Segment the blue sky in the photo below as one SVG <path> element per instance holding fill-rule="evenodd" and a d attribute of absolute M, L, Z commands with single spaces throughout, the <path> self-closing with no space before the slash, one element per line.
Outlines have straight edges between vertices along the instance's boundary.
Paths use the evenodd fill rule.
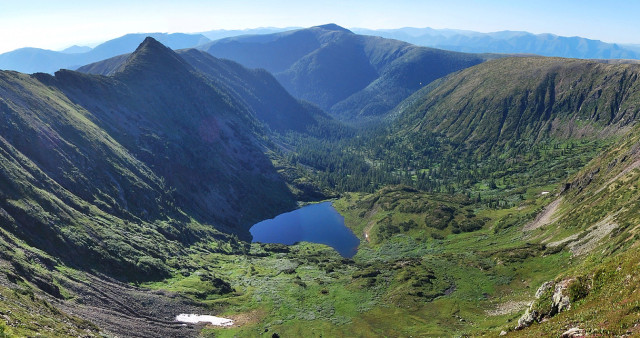
<path fill-rule="evenodd" d="M 71 45 L 97 43 L 129 33 L 150 32 L 197 32 L 218 29 L 234 29 L 264 27 L 305 27 L 333 22 L 345 27 L 378 28 L 423 27 L 464 29 L 485 32 L 504 30 L 521 30 L 536 33 L 552 33 L 565 36 L 579 36 L 611 42 L 640 44 L 640 26 L 638 18 L 640 11 L 640 1 L 633 0 L 583 1 L 542 0 L 532 1 L 510 0 L 367 0 L 318 0 L 313 2 L 296 0 L 208 0 L 187 0 L 179 1 L 157 0 L 114 0 L 102 1 L 80 0 L 0 0 L 0 53 L 26 46 L 60 50 Z"/>

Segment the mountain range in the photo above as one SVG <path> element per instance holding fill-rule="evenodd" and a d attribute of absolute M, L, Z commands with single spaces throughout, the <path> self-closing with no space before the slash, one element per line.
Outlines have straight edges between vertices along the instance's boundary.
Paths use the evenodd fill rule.
<path fill-rule="evenodd" d="M 140 43 L 149 35 L 173 49 L 193 47 L 211 41 L 203 35 L 175 33 L 171 34 L 163 33 L 148 33 L 146 34 L 129 34 L 103 43 L 90 50 L 85 47 L 75 48 L 71 47 L 62 51 L 55 51 L 36 48 L 23 48 L 0 54 L 0 69 L 17 71 L 25 73 L 45 72 L 52 73 L 61 69 L 74 69 L 87 64 L 119 55 L 133 52 Z"/>
<path fill-rule="evenodd" d="M 536 56 L 472 54 L 415 46 L 402 41 L 359 35 L 334 24 L 274 33 L 226 38 L 195 45 L 176 51 L 147 36 L 132 50 L 72 69 L 30 74 L 0 70 L 0 284 L 0 337 L 47 335 L 58 336 L 350 336 L 488 336 L 638 335 L 640 273 L 638 269 L 640 144 L 640 64 Z M 291 245 L 251 243 L 250 225 L 310 202 L 329 199 L 360 242 L 357 254 L 347 260 L 325 245 L 302 242 Z M 180 314 L 216 314 L 236 321 L 231 327 L 179 323 L 175 317 Z"/>
<path fill-rule="evenodd" d="M 319 119 L 330 119 L 325 113 L 316 108 L 294 98 L 283 88 L 271 74 L 261 69 L 248 69 L 232 61 L 216 58 L 207 53 L 194 49 L 177 50 L 178 55 L 186 62 L 218 87 L 225 88 L 226 92 L 236 100 L 245 104 L 247 108 L 262 122 L 272 129 L 281 132 L 292 130 L 303 132 L 317 124 Z M 118 73 L 126 64 L 131 57 L 130 53 L 80 67 L 78 71 L 84 73 L 102 75 L 113 75 Z"/>
<path fill-rule="evenodd" d="M 493 56 L 465 54 L 415 46 L 398 41 L 359 35 L 336 25 L 326 25 L 311 28 L 264 35 L 242 36 L 218 40 L 198 47 L 214 56 L 233 60 L 249 68 L 263 68 L 272 73 L 289 92 L 296 97 L 312 102 L 331 114 L 347 120 L 382 115 L 416 90 L 442 76 L 482 62 Z"/>
<path fill-rule="evenodd" d="M 288 27 L 284 28 L 272 27 L 263 27 L 261 28 L 247 29 L 231 30 L 221 29 L 208 31 L 199 33 L 213 41 L 224 38 L 243 35 L 260 35 L 269 34 L 303 28 L 301 27 Z"/>
<path fill-rule="evenodd" d="M 233 60 L 249 68 L 261 68 L 271 73 L 294 97 L 313 103 L 335 117 L 345 120 L 364 120 L 381 116 L 419 88 L 444 75 L 496 57 L 492 55 L 480 55 L 457 53 L 434 49 L 417 47 L 402 42 L 374 37 L 360 36 L 335 25 L 322 26 L 270 34 L 241 36 L 219 40 L 197 47 L 216 57 Z M 125 60 L 125 54 L 107 60 L 81 67 L 79 71 L 106 75 L 118 68 L 119 64 Z"/>
<path fill-rule="evenodd" d="M 490 33 L 485 33 L 463 30 L 423 28 L 408 28 L 374 30 L 354 27 L 353 31 L 359 34 L 374 35 L 408 42 L 417 45 L 462 52 L 477 53 L 506 53 L 511 54 L 515 53 L 572 58 L 591 59 L 639 59 L 640 55 L 635 47 L 579 37 L 567 37 L 550 34 L 535 34 L 519 31 L 502 31 Z"/>

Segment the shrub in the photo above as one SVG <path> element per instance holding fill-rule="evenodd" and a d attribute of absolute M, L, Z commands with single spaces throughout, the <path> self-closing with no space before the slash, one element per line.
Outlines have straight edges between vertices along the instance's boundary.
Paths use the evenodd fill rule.
<path fill-rule="evenodd" d="M 587 279 L 583 277 L 578 277 L 568 285 L 568 292 L 571 302 L 577 301 L 587 296 L 589 292 L 589 287 Z"/>
<path fill-rule="evenodd" d="M 429 214 L 425 218 L 425 222 L 427 226 L 441 230 L 442 230 L 449 226 L 454 217 L 455 209 L 445 205 L 441 205 L 435 209 Z"/>
<path fill-rule="evenodd" d="M 411 230 L 409 229 L 417 228 L 418 226 L 418 224 L 413 220 L 408 220 L 410 221 L 406 221 L 399 224 L 399 226 L 404 232 Z"/>
<path fill-rule="evenodd" d="M 135 278 L 142 280 L 148 280 L 159 279 L 169 276 L 168 268 L 163 261 L 157 258 L 152 257 L 148 256 L 142 256 L 137 260 L 136 265 Z"/>
<path fill-rule="evenodd" d="M 438 233 L 434 232 L 433 231 L 430 235 L 433 239 L 440 240 L 444 240 L 444 236 Z"/>
<path fill-rule="evenodd" d="M 8 338 L 13 336 L 9 330 L 5 325 L 6 324 L 0 323 L 0 338 Z"/>

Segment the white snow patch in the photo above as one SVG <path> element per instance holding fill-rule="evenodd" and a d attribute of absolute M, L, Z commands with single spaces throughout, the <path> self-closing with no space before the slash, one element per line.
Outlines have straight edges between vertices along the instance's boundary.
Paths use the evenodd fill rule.
<path fill-rule="evenodd" d="M 176 316 L 176 321 L 188 323 L 192 323 L 207 322 L 213 325 L 218 326 L 229 326 L 233 325 L 233 320 L 225 318 L 207 315 L 187 314 L 181 314 Z"/>
<path fill-rule="evenodd" d="M 546 195 L 550 193 L 547 191 L 543 191 L 542 190 L 541 195 Z"/>

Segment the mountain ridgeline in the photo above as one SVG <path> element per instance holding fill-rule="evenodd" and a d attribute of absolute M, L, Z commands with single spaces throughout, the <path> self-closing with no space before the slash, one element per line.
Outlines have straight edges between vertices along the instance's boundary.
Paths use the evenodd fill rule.
<path fill-rule="evenodd" d="M 383 115 L 416 90 L 436 79 L 451 73 L 483 62 L 493 56 L 460 53 L 415 46 L 399 41 L 370 36 L 358 35 L 336 25 L 321 26 L 273 34 L 235 37 L 219 40 L 197 47 L 217 57 L 231 59 L 249 68 L 263 68 L 272 73 L 289 92 L 296 97 L 312 102 L 332 115 L 346 120 L 363 119 Z"/>
<path fill-rule="evenodd" d="M 146 37 L 150 36 L 173 49 L 191 48 L 211 41 L 201 34 L 191 34 L 175 33 L 171 34 L 161 33 L 148 33 L 146 34 L 128 34 L 118 38 L 107 41 L 91 49 L 71 49 L 72 53 L 67 50 L 55 51 L 37 48 L 23 48 L 0 54 L 0 69 L 13 70 L 25 73 L 43 72 L 52 73 L 61 69 L 73 69 L 91 63 L 123 54 L 131 53 Z"/>
<path fill-rule="evenodd" d="M 287 92 L 271 74 L 261 69 L 248 69 L 233 61 L 216 58 L 207 53 L 194 49 L 185 49 L 176 52 L 182 59 L 219 88 L 224 88 L 225 92 L 239 102 L 262 122 L 272 130 L 280 132 L 293 131 L 304 132 L 317 125 L 319 121 L 326 121 L 331 119 L 324 112 L 310 104 L 294 98 Z M 77 70 L 83 73 L 105 75 L 115 75 L 126 63 L 130 55 L 126 54 L 81 67 Z"/>
<path fill-rule="evenodd" d="M 564 138 L 601 137 L 615 133 L 637 122 L 640 109 L 640 84 L 638 80 L 640 65 L 610 65 L 592 61 L 553 58 L 531 57 L 527 58 L 509 58 L 487 62 L 449 76 L 417 92 L 401 106 L 397 128 L 422 133 L 441 133 L 454 142 L 467 144 L 470 148 L 490 149 L 494 147 L 522 141 L 534 142 L 552 137 Z"/>
<path fill-rule="evenodd" d="M 248 238 L 248 227 L 254 222 L 295 207 L 292 195 L 264 153 L 264 135 L 257 120 L 244 106 L 197 72 L 179 56 L 153 39 L 148 37 L 111 78 L 60 70 L 55 76 L 40 73 L 30 76 L 12 72 L 3 72 L 1 110 L 6 123 L 2 124 L 3 159 L 1 212 L 5 229 L 10 229 L 30 244 L 74 265 L 100 267 L 103 271 L 130 278 L 146 278 L 167 272 L 162 261 L 182 246 L 226 233 Z M 140 233 L 140 239 L 130 233 Z"/>
<path fill-rule="evenodd" d="M 408 28 L 374 30 L 366 29 L 352 29 L 359 34 L 374 35 L 408 42 L 416 45 L 455 51 L 471 53 L 513 53 L 572 58 L 591 59 L 640 59 L 637 48 L 618 44 L 604 42 L 575 36 L 571 37 L 558 36 L 553 34 L 535 34 L 518 31 L 502 31 L 490 33 L 484 33 L 462 30 L 446 29 L 418 28 L 406 27 Z"/>

